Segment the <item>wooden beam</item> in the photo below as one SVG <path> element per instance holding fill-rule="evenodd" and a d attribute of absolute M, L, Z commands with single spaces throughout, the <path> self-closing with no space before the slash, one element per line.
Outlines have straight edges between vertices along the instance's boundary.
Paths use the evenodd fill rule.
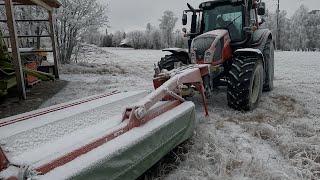
<path fill-rule="evenodd" d="M 38 37 L 42 38 L 51 37 L 51 35 L 17 35 L 18 38 L 33 38 Z M 3 36 L 3 38 L 10 38 L 11 36 L 12 35 L 8 36 Z"/>
<path fill-rule="evenodd" d="M 54 62 L 54 66 L 55 66 L 54 70 L 54 74 L 56 79 L 59 79 L 59 63 L 57 51 L 56 44 L 57 44 L 57 40 L 55 35 L 55 31 L 54 18 L 52 12 L 53 11 L 48 11 L 49 19 L 50 34 L 51 34 L 52 47 Z"/>
<path fill-rule="evenodd" d="M 13 2 L 17 2 L 12 5 L 39 5 L 38 2 L 40 1 L 46 4 L 46 5 L 51 7 L 52 8 L 59 8 L 62 4 L 57 0 L 34 0 L 36 1 L 30 0 L 13 0 Z"/>
<path fill-rule="evenodd" d="M 0 148 L 0 171 L 1 171 L 7 168 L 9 164 L 8 158 L 6 156 L 1 147 Z"/>
<path fill-rule="evenodd" d="M 21 50 L 20 48 L 20 54 L 27 54 L 42 53 L 49 52 L 53 52 L 53 51 L 49 49 L 47 50 L 41 50 L 43 49 L 35 50 Z M 11 50 L 12 49 L 7 49 L 9 50 L 8 53 L 12 53 Z"/>
<path fill-rule="evenodd" d="M 17 3 L 13 3 L 13 6 L 18 6 L 23 5 L 25 4 Z M 5 3 L 0 3 L 0 6 L 5 6 Z"/>
<path fill-rule="evenodd" d="M 18 44 L 18 40 L 15 22 L 14 13 L 12 4 L 12 0 L 5 0 L 5 5 L 7 20 L 7 25 L 9 30 L 12 52 L 12 57 L 16 75 L 18 92 L 19 92 L 19 97 L 23 99 L 26 99 L 25 83 L 24 79 L 24 75 L 23 73 L 21 59 Z"/>
<path fill-rule="evenodd" d="M 53 8 L 51 7 L 43 1 L 41 0 L 29 0 L 35 4 L 40 6 L 46 9 L 47 10 L 52 12 L 53 10 Z"/>
<path fill-rule="evenodd" d="M 48 20 L 46 19 L 28 19 L 22 20 L 24 19 L 20 19 L 18 20 L 14 20 L 17 22 L 48 22 Z M 7 22 L 7 20 L 3 19 L 1 19 L 0 22 Z"/>

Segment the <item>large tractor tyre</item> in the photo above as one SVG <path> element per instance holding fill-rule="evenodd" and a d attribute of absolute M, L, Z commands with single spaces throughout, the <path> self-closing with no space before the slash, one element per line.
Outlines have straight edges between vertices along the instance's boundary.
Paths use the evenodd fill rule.
<path fill-rule="evenodd" d="M 265 69 L 266 73 L 265 78 L 265 82 L 263 88 L 263 90 L 268 92 L 273 90 L 274 86 L 273 82 L 274 80 L 274 45 L 272 39 L 268 39 L 268 40 L 263 51 L 263 53 L 265 60 L 266 65 L 265 63 L 266 68 Z"/>
<path fill-rule="evenodd" d="M 160 58 L 162 59 L 158 62 L 158 66 L 160 70 L 160 71 L 164 69 L 165 69 L 169 71 L 173 70 L 175 67 L 175 63 L 181 62 L 181 63 L 186 65 L 191 63 L 190 62 L 189 57 L 181 56 L 176 54 L 173 54 L 169 55 L 164 56 L 166 57 Z"/>
<path fill-rule="evenodd" d="M 243 111 L 248 111 L 252 110 L 256 108 L 260 100 L 263 88 L 264 73 L 263 64 L 261 60 L 256 57 L 247 57 L 242 56 L 236 57 L 233 61 L 233 63 L 228 75 L 227 98 L 229 107 L 230 107 L 236 110 Z"/>

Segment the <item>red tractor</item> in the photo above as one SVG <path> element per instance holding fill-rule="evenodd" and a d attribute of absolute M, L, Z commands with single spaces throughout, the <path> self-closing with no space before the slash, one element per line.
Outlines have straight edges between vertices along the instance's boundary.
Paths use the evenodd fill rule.
<path fill-rule="evenodd" d="M 175 71 L 184 67 L 201 66 L 201 72 L 208 71 L 205 73 L 201 73 L 203 84 L 207 98 L 218 86 L 227 86 L 227 94 L 228 104 L 231 108 L 242 111 L 250 111 L 257 107 L 263 91 L 270 91 L 273 89 L 274 69 L 274 45 L 273 36 L 270 30 L 260 27 L 264 23 L 264 19 L 259 17 L 265 14 L 265 3 L 258 0 L 216 0 L 201 3 L 198 10 L 194 8 L 188 3 L 188 10 L 184 10 L 182 19 L 183 25 L 188 25 L 188 13 L 191 13 L 191 29 L 188 34 L 184 27 L 185 35 L 189 37 L 189 50 L 173 48 L 163 50 L 173 53 L 161 59 L 156 69 L 155 82 L 155 87 L 161 86 L 161 82 L 166 82 L 162 72 L 170 71 Z M 195 87 L 187 83 L 184 88 L 189 90 Z M 204 65 L 207 65 L 205 69 L 203 70 Z"/>

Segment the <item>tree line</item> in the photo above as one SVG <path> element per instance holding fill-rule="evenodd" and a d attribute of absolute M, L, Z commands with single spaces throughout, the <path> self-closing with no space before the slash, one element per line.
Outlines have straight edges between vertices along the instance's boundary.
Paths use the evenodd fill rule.
<path fill-rule="evenodd" d="M 280 31 L 279 38 L 277 46 L 279 50 L 294 51 L 315 51 L 315 50 L 319 51 L 320 47 L 320 11 L 310 11 L 305 5 L 301 5 L 295 12 L 291 18 L 287 18 L 287 12 L 282 10 L 279 14 L 279 27 Z M 276 13 L 268 11 L 264 17 L 266 21 L 265 24 L 268 28 L 272 30 L 273 34 L 276 35 L 277 33 L 277 17 Z"/>
<path fill-rule="evenodd" d="M 172 11 L 165 11 L 162 16 L 159 20 L 159 25 L 155 26 L 150 23 L 147 24 L 145 30 L 137 30 L 129 32 L 116 31 L 115 33 L 108 33 L 108 31 L 103 35 L 96 34 L 89 37 L 89 43 L 93 43 L 100 46 L 105 47 L 119 47 L 122 41 L 126 41 L 124 43 L 136 49 L 159 49 L 171 47 L 176 47 L 185 48 L 187 44 L 187 39 L 183 37 L 181 30 L 174 30 L 178 19 Z"/>
<path fill-rule="evenodd" d="M 306 6 L 302 5 L 295 12 L 292 17 L 288 18 L 285 10 L 279 12 L 279 40 L 276 40 L 277 44 L 276 45 L 278 50 L 295 51 L 320 51 L 320 11 L 310 11 Z M 170 11 L 166 11 L 160 20 L 160 23 L 158 27 L 153 26 L 149 23 L 148 23 L 145 31 L 134 31 L 126 33 L 118 31 L 113 34 L 106 34 L 100 37 L 100 41 L 94 40 L 94 42 L 100 42 L 96 44 L 105 47 L 118 47 L 121 41 L 124 39 L 130 40 L 132 47 L 138 49 L 159 49 L 169 47 L 187 48 L 187 39 L 183 37 L 180 30 L 173 31 L 178 18 Z M 265 26 L 273 32 L 275 39 L 277 36 L 277 15 L 275 12 L 267 11 L 266 15 L 262 17 L 265 19 L 264 27 Z"/>
<path fill-rule="evenodd" d="M 132 47 L 138 49 L 160 49 L 170 47 L 174 47 L 187 48 L 187 38 L 183 37 L 181 30 L 175 30 L 176 24 L 178 20 L 177 16 L 171 11 L 165 11 L 160 19 L 158 25 L 147 24 L 145 30 L 139 30 L 128 32 L 117 31 L 109 34 L 107 30 L 102 34 L 99 29 L 108 25 L 107 4 L 100 4 L 98 0 L 60 0 L 62 6 L 56 12 L 56 28 L 58 51 L 61 63 L 70 63 L 72 60 L 72 55 L 77 53 L 80 47 L 79 44 L 84 42 L 98 45 L 104 47 L 118 47 L 123 40 L 127 40 Z M 306 6 L 302 5 L 299 9 L 296 10 L 292 17 L 288 18 L 286 11 L 281 11 L 279 17 L 280 38 L 277 47 L 281 50 L 297 50 L 307 51 L 320 49 L 320 11 L 314 11 L 310 12 Z M 15 8 L 15 15 L 17 19 L 44 19 L 48 18 L 46 12 L 40 8 L 31 6 L 21 7 L 19 6 Z M 44 34 L 48 34 L 48 26 L 41 22 L 31 23 L 17 23 L 18 31 L 20 35 Z M 276 37 L 277 18 L 276 13 L 268 11 L 264 17 L 266 26 L 273 31 L 274 36 Z M 20 47 L 38 47 L 39 45 L 35 39 L 20 39 Z M 8 33 L 6 25 L 3 22 L 0 26 L 4 33 Z M 4 9 L 0 6 L 0 15 L 5 18 Z M 49 43 L 45 42 L 41 47 L 46 47 Z"/>

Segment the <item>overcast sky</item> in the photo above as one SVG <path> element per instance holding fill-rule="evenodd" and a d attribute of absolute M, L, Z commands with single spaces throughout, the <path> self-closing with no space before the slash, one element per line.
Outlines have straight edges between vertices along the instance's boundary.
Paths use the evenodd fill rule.
<path fill-rule="evenodd" d="M 160 18 L 165 10 L 170 10 L 174 12 L 179 18 L 178 22 L 180 27 L 180 19 L 182 12 L 186 7 L 186 3 L 188 2 L 198 8 L 199 3 L 205 0 L 100 0 L 104 3 L 109 3 L 109 19 L 111 28 L 109 28 L 109 32 L 113 32 L 117 30 L 127 31 L 136 30 L 140 30 L 145 29 L 147 23 L 149 22 L 154 25 L 158 26 Z M 320 0 L 280 0 L 280 9 L 287 11 L 290 17 L 294 12 L 301 4 L 305 4 L 310 10 L 320 9 Z M 262 0 L 267 3 L 267 7 L 272 10 L 276 9 L 277 0 Z"/>

